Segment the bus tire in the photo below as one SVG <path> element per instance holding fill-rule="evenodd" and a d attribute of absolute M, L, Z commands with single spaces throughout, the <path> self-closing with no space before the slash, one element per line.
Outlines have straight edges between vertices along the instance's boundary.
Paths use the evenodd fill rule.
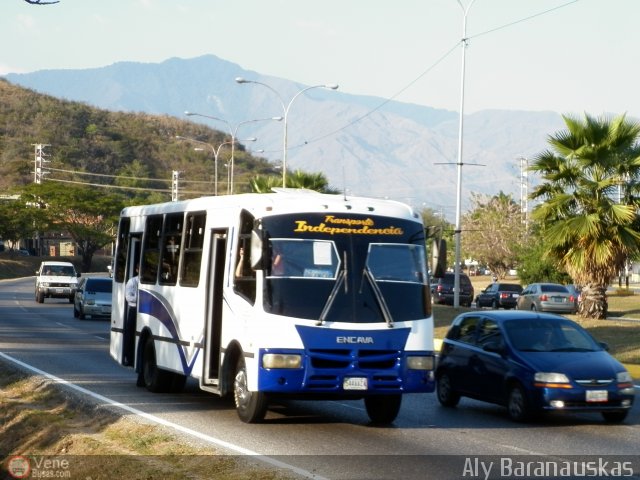
<path fill-rule="evenodd" d="M 388 424 L 393 422 L 396 418 L 399 412 L 401 406 L 402 396 L 401 394 L 395 394 L 391 395 L 378 395 L 365 397 L 364 401 L 367 413 L 372 422 L 378 424 Z"/>
<path fill-rule="evenodd" d="M 238 360 L 236 367 L 233 385 L 233 396 L 238 416 L 244 423 L 259 423 L 264 419 L 268 406 L 268 401 L 264 392 L 251 392 L 248 387 L 246 367 L 244 359 L 241 354 Z"/>
<path fill-rule="evenodd" d="M 187 380 L 187 376 L 177 373 L 172 373 L 172 377 L 171 381 L 170 390 L 171 393 L 181 393 L 184 388 Z"/>
<path fill-rule="evenodd" d="M 143 361 L 141 369 L 142 379 L 145 387 L 150 391 L 156 393 L 163 393 L 171 390 L 172 373 L 157 367 L 156 357 L 154 343 L 152 339 L 147 339 L 144 345 L 143 356 Z"/>

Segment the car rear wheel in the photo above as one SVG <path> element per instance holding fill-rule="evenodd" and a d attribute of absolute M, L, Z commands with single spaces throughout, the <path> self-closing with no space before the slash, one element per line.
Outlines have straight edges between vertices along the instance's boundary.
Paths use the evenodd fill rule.
<path fill-rule="evenodd" d="M 497 309 L 495 310 L 499 309 L 499 306 L 496 300 L 494 299 L 492 302 L 492 309 Z"/>
<path fill-rule="evenodd" d="M 437 397 L 439 401 L 443 406 L 448 407 L 454 407 L 458 404 L 460 399 L 460 395 L 453 390 L 451 383 L 450 377 L 445 373 L 438 377 L 436 384 L 437 390 Z"/>

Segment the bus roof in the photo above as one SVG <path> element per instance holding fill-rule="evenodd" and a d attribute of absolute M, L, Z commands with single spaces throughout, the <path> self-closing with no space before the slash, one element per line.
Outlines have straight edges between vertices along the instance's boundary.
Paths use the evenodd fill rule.
<path fill-rule="evenodd" d="M 262 217 L 271 215 L 303 211 L 312 212 L 321 212 L 325 211 L 361 214 L 371 214 L 401 218 L 417 221 L 421 219 L 420 215 L 406 204 L 392 200 L 355 196 L 348 196 L 341 194 L 326 194 L 306 189 L 274 188 L 274 193 L 259 194 L 253 193 L 231 195 L 202 197 L 180 201 L 157 204 L 126 207 L 122 211 L 121 216 L 132 216 L 187 211 L 199 211 L 213 208 L 220 209 L 246 209 L 257 217 Z"/>

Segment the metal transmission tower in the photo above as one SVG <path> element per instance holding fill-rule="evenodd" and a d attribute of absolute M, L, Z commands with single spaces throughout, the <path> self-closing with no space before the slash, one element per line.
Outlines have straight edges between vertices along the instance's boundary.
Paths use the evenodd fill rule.
<path fill-rule="evenodd" d="M 525 228 L 525 232 L 528 232 L 528 159 L 525 157 L 520 157 L 520 206 L 522 218 Z"/>
<path fill-rule="evenodd" d="M 50 156 L 44 152 L 44 148 L 52 145 L 49 144 L 32 144 L 35 149 L 34 172 L 34 183 L 41 184 L 43 177 L 50 172 L 44 170 L 44 164 L 50 162 L 50 160 L 46 160 L 46 156 Z"/>

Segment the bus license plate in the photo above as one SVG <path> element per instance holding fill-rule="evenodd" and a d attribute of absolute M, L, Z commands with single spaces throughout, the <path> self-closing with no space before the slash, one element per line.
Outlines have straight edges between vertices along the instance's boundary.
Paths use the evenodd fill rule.
<path fill-rule="evenodd" d="M 343 390 L 367 390 L 368 386 L 367 377 L 348 377 L 343 379 Z"/>
<path fill-rule="evenodd" d="M 606 402 L 608 399 L 608 392 L 605 390 L 587 390 L 586 393 L 586 401 L 589 402 Z"/>

